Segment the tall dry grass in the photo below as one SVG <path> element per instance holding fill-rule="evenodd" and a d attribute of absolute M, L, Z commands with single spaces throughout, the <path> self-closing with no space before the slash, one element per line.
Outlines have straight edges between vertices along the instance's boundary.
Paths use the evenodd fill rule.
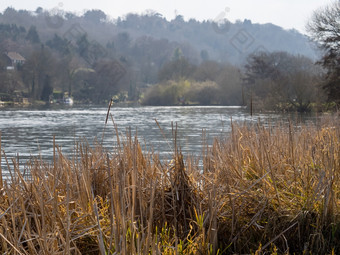
<path fill-rule="evenodd" d="M 30 173 L 28 178 L 20 169 L 14 158 L 11 164 L 4 154 L 1 159 L 7 161 L 11 176 L 9 180 L 1 180 L 0 211 L 0 254 L 239 254 L 294 254 L 323 254 L 340 253 L 340 221 L 339 217 L 340 195 L 340 131 L 339 120 L 335 117 L 325 122 L 301 127 L 278 125 L 270 128 L 260 124 L 251 127 L 234 125 L 231 134 L 223 140 L 216 140 L 212 146 L 204 149 L 204 156 L 184 158 L 177 147 L 171 161 L 161 160 L 156 153 L 143 152 L 137 139 L 128 134 L 126 139 L 117 136 L 118 147 L 109 153 L 99 146 L 92 148 L 85 143 L 78 143 L 74 159 L 66 158 L 54 143 L 54 162 L 46 162 L 36 159 L 27 163 L 26 170 Z"/>

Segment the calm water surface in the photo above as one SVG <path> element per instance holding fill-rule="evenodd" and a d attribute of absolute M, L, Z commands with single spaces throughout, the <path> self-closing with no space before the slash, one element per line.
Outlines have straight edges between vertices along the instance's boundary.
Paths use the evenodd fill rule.
<path fill-rule="evenodd" d="M 20 162 L 24 163 L 30 158 L 38 156 L 46 160 L 53 159 L 53 136 L 55 136 L 56 144 L 60 146 L 65 154 L 70 155 L 74 152 L 75 145 L 81 138 L 85 138 L 92 145 L 97 141 L 101 142 L 109 150 L 116 145 L 116 138 L 111 117 L 104 131 L 107 108 L 91 107 L 75 107 L 67 109 L 49 109 L 45 110 L 15 109 L 0 109 L 0 130 L 2 134 L 2 149 L 6 154 L 8 158 L 19 157 Z M 124 137 L 127 130 L 131 130 L 133 136 L 137 134 L 139 141 L 148 150 L 152 149 L 164 156 L 171 154 L 172 148 L 172 125 L 177 127 L 177 140 L 184 154 L 200 154 L 202 147 L 202 132 L 205 131 L 208 144 L 212 143 L 213 138 L 227 135 L 231 130 L 231 117 L 234 122 L 256 122 L 259 118 L 264 122 L 282 120 L 286 120 L 290 117 L 277 114 L 261 114 L 251 117 L 246 109 L 235 107 L 196 107 L 157 107 L 111 108 L 111 113 L 120 133 Z M 1 164 L 6 168 L 4 159 Z M 155 119 L 157 120 L 162 130 L 157 125 Z"/>

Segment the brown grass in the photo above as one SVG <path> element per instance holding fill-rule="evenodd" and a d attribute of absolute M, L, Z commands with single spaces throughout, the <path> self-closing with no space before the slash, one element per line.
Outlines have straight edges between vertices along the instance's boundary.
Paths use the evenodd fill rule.
<path fill-rule="evenodd" d="M 22 174 L 14 158 L 9 166 L 11 179 L 3 181 L 0 197 L 0 254 L 228 254 L 241 253 L 265 254 L 302 253 L 323 254 L 340 253 L 340 220 L 339 216 L 340 196 L 340 121 L 335 118 L 313 125 L 299 127 L 279 125 L 275 127 L 266 127 L 260 124 L 250 127 L 233 125 L 232 133 L 223 140 L 216 140 L 203 156 L 186 158 L 176 149 L 171 161 L 160 160 L 156 153 L 143 152 L 137 139 L 129 136 L 125 139 L 118 137 L 118 147 L 109 153 L 99 146 L 92 148 L 85 143 L 77 145 L 75 159 L 66 158 L 54 143 L 54 162 L 47 163 L 37 159 L 27 163 L 28 178 Z M 10 161 L 3 154 L 3 160 Z"/>

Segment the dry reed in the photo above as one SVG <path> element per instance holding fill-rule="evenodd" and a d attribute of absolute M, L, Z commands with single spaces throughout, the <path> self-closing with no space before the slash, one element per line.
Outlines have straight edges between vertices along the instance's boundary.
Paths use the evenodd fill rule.
<path fill-rule="evenodd" d="M 231 135 L 223 140 L 216 140 L 211 147 L 202 149 L 205 153 L 200 157 L 184 158 L 176 147 L 171 161 L 161 161 L 156 153 L 143 152 L 137 138 L 130 135 L 125 139 L 117 137 L 118 147 L 109 153 L 99 146 L 92 148 L 85 142 L 78 144 L 73 159 L 66 158 L 54 143 L 54 160 L 50 165 L 37 159 L 27 163 L 26 169 L 30 174 L 29 179 L 21 172 L 15 160 L 8 164 L 11 178 L 3 181 L 0 197 L 0 253 L 5 254 L 225 254 L 244 253 L 261 254 L 340 253 L 340 220 L 339 216 L 340 196 L 340 131 L 339 120 L 334 117 L 329 122 L 299 127 L 279 125 L 275 127 L 266 127 L 260 124 L 252 127 L 233 125 Z"/>

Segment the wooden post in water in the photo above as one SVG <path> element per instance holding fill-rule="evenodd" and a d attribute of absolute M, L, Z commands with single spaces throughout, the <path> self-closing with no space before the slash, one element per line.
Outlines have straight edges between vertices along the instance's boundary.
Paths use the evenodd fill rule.
<path fill-rule="evenodd" d="M 0 189 L 4 188 L 3 187 L 3 181 L 2 176 L 3 178 L 2 173 L 2 165 L 1 167 L 2 161 L 2 155 L 1 140 L 1 130 L 0 132 Z"/>
<path fill-rule="evenodd" d="M 253 116 L 253 93 L 251 89 L 251 91 L 250 106 L 250 115 Z"/>
<path fill-rule="evenodd" d="M 244 90 L 244 86 L 242 84 L 242 106 L 245 106 L 246 105 L 245 100 Z"/>

